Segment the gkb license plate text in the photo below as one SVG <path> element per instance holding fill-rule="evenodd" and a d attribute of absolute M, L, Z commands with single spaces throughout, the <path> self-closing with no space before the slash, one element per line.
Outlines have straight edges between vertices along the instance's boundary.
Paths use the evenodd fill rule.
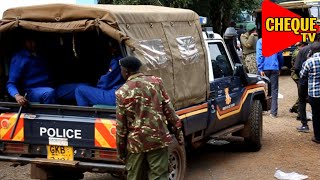
<path fill-rule="evenodd" d="M 67 146 L 58 146 L 48 145 L 47 148 L 47 157 L 48 159 L 61 160 L 66 160 L 73 161 L 74 155 L 73 151 L 73 147 Z"/>

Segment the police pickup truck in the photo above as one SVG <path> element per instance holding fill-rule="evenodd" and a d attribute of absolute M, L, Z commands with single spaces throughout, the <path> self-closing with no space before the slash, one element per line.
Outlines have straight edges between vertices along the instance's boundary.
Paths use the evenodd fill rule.
<path fill-rule="evenodd" d="M 56 75 L 60 75 L 62 81 L 72 80 L 95 82 L 99 71 L 106 72 L 104 63 L 108 55 L 104 45 L 112 39 L 119 43 L 119 49 L 123 56 L 132 55 L 139 57 L 143 64 L 143 72 L 161 77 L 174 105 L 176 112 L 182 121 L 185 145 L 179 145 L 175 138 L 169 147 L 170 174 L 168 178 L 174 180 L 183 180 L 186 169 L 186 149 L 198 147 L 213 139 L 234 142 L 250 151 L 257 151 L 261 149 L 262 127 L 262 110 L 269 110 L 268 81 L 256 75 L 246 73 L 236 52 L 233 38 L 237 37 L 234 29 L 229 29 L 224 35 L 224 39 L 209 28 L 201 29 L 198 15 L 192 11 L 188 10 L 154 6 L 122 6 L 110 5 L 82 6 L 62 4 L 45 5 L 13 8 L 6 11 L 0 24 L 0 45 L 1 79 L 7 79 L 6 70 L 13 52 L 17 47 L 19 36 L 27 30 L 37 34 L 40 46 L 47 53 L 48 61 L 56 66 Z M 7 98 L 3 92 L 0 98 L 0 160 L 14 162 L 14 166 L 31 164 L 31 178 L 40 179 L 82 179 L 84 172 L 109 173 L 120 176 L 125 175 L 125 165 L 118 161 L 116 147 L 116 110 L 114 106 L 95 105 L 91 107 L 77 107 L 74 103 L 48 104 L 31 103 L 26 107 L 20 107 L 13 99 Z M 77 65 L 65 68 L 70 61 Z"/>

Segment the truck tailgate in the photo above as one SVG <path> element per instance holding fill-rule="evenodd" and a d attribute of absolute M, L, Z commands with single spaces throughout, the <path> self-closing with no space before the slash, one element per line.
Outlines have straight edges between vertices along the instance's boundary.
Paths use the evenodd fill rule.
<path fill-rule="evenodd" d="M 14 135 L 12 139 L 10 137 L 17 115 L 16 113 L 3 113 L 0 117 L 1 126 L 5 125 L 9 127 L 1 127 L 1 141 L 20 141 L 28 144 L 51 145 L 67 146 L 89 148 L 116 148 L 116 136 L 115 119 L 104 119 L 88 117 L 66 116 L 59 115 L 29 114 L 23 114 L 21 115 Z"/>

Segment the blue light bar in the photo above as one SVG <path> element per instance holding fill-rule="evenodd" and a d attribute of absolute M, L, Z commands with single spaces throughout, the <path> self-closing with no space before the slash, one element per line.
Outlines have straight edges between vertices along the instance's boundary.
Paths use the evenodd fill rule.
<path fill-rule="evenodd" d="M 206 25 L 207 23 L 207 17 L 204 17 L 200 16 L 200 24 L 202 25 Z"/>

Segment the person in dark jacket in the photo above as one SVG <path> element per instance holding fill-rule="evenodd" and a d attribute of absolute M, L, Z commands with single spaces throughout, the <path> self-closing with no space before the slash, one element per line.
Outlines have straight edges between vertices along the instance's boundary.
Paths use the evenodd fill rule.
<path fill-rule="evenodd" d="M 122 57 L 118 55 L 112 59 L 110 63 L 108 72 L 100 78 L 99 82 L 98 82 L 96 87 L 92 87 L 87 85 L 82 85 L 78 87 L 77 88 L 75 92 L 76 101 L 79 106 L 101 105 L 107 105 L 114 106 L 116 105 L 116 101 L 115 92 L 119 87 L 123 85 L 125 81 L 122 76 L 121 73 L 121 69 L 119 63 L 119 61 Z"/>
<path fill-rule="evenodd" d="M 302 125 L 296 129 L 300 132 L 309 132 L 308 121 L 306 114 L 306 107 L 308 95 L 308 82 L 307 78 L 300 78 L 298 82 L 298 87 L 299 105 L 298 110 L 299 118 L 301 122 Z M 295 64 L 294 65 L 294 69 L 296 74 L 300 74 L 301 68 L 302 70 L 302 65 L 311 55 L 311 48 L 313 44 L 320 44 L 320 35 L 318 32 L 315 39 L 313 43 L 306 46 L 300 50 L 296 58 Z"/>
<path fill-rule="evenodd" d="M 312 139 L 313 142 L 320 144 L 320 44 L 318 43 L 313 43 L 311 47 L 311 53 L 312 55 L 304 62 L 302 66 L 302 70 L 300 72 L 300 77 L 303 78 L 308 79 L 307 81 L 308 91 L 307 89 L 308 99 L 312 109 L 313 124 L 314 136 Z"/>
<path fill-rule="evenodd" d="M 298 73 L 297 75 L 294 69 L 294 65 L 296 60 L 296 58 L 299 52 L 304 46 L 308 45 L 307 43 L 303 42 L 299 42 L 297 43 L 296 44 L 296 49 L 293 51 L 291 61 L 292 66 L 291 71 L 291 76 L 292 80 L 296 83 L 297 87 L 298 90 L 299 75 Z M 289 110 L 289 112 L 294 113 L 298 113 L 297 119 L 301 119 L 300 118 L 298 111 L 299 103 L 299 99 L 298 97 L 296 101 L 293 105 Z"/>

